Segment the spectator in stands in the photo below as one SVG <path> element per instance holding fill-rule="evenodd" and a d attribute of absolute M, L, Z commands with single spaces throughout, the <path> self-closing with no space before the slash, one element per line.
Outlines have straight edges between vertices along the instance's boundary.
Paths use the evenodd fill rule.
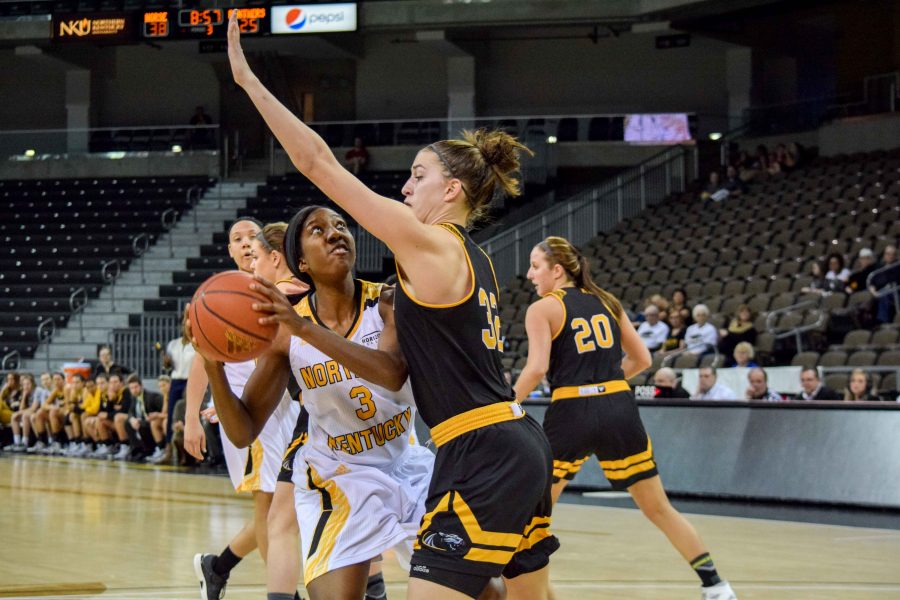
<path fill-rule="evenodd" d="M 731 166 L 727 166 L 725 181 L 723 184 L 723 189 L 727 191 L 731 197 L 741 196 L 746 190 L 746 184 L 741 180 L 735 167 Z"/>
<path fill-rule="evenodd" d="M 71 383 L 66 384 L 64 400 L 59 414 L 62 421 L 62 425 L 68 439 L 68 445 L 63 453 L 68 456 L 74 456 L 81 446 L 83 433 L 82 426 L 82 412 L 81 404 L 85 387 L 84 378 L 80 373 L 73 373 L 71 377 Z"/>
<path fill-rule="evenodd" d="M 739 150 L 737 157 L 732 164 L 737 170 L 739 178 L 745 183 L 751 181 L 756 174 L 752 167 L 752 160 L 749 154 L 744 150 Z"/>
<path fill-rule="evenodd" d="M 800 164 L 802 152 L 800 145 L 795 142 L 791 142 L 787 147 L 784 157 L 782 168 L 785 172 L 790 172 L 797 168 Z"/>
<path fill-rule="evenodd" d="M 5 446 L 4 450 L 17 452 L 24 451 L 28 445 L 28 430 L 30 426 L 30 417 L 37 407 L 33 406 L 35 382 L 33 375 L 27 373 L 16 376 L 18 391 L 14 394 L 9 392 L 3 400 L 9 418 L 2 421 L 11 427 L 13 435 L 12 445 Z"/>
<path fill-rule="evenodd" d="M 698 375 L 699 377 L 697 390 L 691 399 L 696 400 L 736 400 L 736 396 L 730 388 L 717 382 L 717 373 L 715 367 L 700 367 Z"/>
<path fill-rule="evenodd" d="M 103 345 L 98 349 L 98 359 L 93 368 L 92 377 L 96 378 L 97 375 L 102 373 L 108 379 L 113 374 L 118 374 L 121 380 L 133 371 L 129 367 L 115 363 L 113 359 L 112 351 L 109 346 Z"/>
<path fill-rule="evenodd" d="M 684 342 L 687 351 L 701 356 L 715 350 L 718 342 L 718 332 L 715 326 L 708 322 L 710 312 L 707 306 L 703 304 L 698 304 L 693 308 L 692 315 L 695 322 L 686 329 Z"/>
<path fill-rule="evenodd" d="M 832 253 L 827 259 L 828 270 L 825 275 L 826 280 L 833 281 L 838 281 L 845 285 L 850 277 L 850 272 L 845 266 L 843 256 L 837 253 Z"/>
<path fill-rule="evenodd" d="M 161 427 L 164 417 L 164 402 L 161 394 L 145 390 L 141 378 L 136 374 L 130 374 L 126 381 L 132 401 L 128 413 L 128 424 L 127 431 L 130 449 L 129 456 L 133 459 L 141 459 L 150 455 L 150 460 L 157 460 L 163 456 L 165 443 L 165 432 Z M 151 427 L 151 420 L 158 422 L 156 427 Z"/>
<path fill-rule="evenodd" d="M 763 178 L 767 175 L 769 168 L 769 153 L 767 147 L 761 144 L 757 146 L 756 153 L 753 158 L 750 166 L 755 173 L 755 178 Z"/>
<path fill-rule="evenodd" d="M 660 320 L 658 307 L 650 303 L 644 310 L 645 321 L 638 327 L 637 332 L 650 352 L 654 352 L 658 350 L 662 347 L 669 335 L 669 326 Z"/>
<path fill-rule="evenodd" d="M 866 372 L 860 369 L 855 369 L 850 375 L 847 387 L 844 394 L 844 401 L 877 401 L 880 399 L 872 393 L 872 384 Z"/>
<path fill-rule="evenodd" d="M 101 406 L 97 418 L 97 430 L 101 445 L 92 456 L 96 458 L 102 458 L 110 456 L 116 460 L 124 460 L 129 456 L 128 434 L 126 427 L 132 400 L 129 392 L 123 386 L 121 376 L 113 372 L 108 378 L 105 393 L 101 399 Z M 117 447 L 113 447 L 113 443 L 117 444 Z"/>
<path fill-rule="evenodd" d="M 749 386 L 746 392 L 746 400 L 776 401 L 780 401 L 784 399 L 779 393 L 769 389 L 767 375 L 763 368 L 752 368 L 748 375 L 748 380 Z"/>
<path fill-rule="evenodd" d="M 647 304 L 656 306 L 659 312 L 659 319 L 667 323 L 670 307 L 670 303 L 663 295 L 656 293 L 649 298 Z M 640 317 L 643 318 L 643 313 Z"/>
<path fill-rule="evenodd" d="M 810 262 L 810 276 L 812 280 L 809 285 L 800 289 L 804 293 L 813 293 L 823 295 L 827 295 L 835 291 L 840 291 L 843 285 L 838 279 L 827 279 L 824 267 L 819 261 L 815 260 Z"/>
<path fill-rule="evenodd" d="M 345 155 L 345 163 L 348 169 L 355 175 L 359 175 L 367 167 L 370 156 L 361 137 L 354 138 L 354 145 Z"/>
<path fill-rule="evenodd" d="M 736 345 L 734 351 L 733 356 L 734 362 L 733 367 L 752 368 L 760 367 L 754 360 L 755 355 L 754 346 L 747 342 L 741 342 Z"/>
<path fill-rule="evenodd" d="M 725 188 L 718 171 L 714 170 L 710 172 L 708 181 L 700 195 L 700 199 L 704 201 L 710 201 L 718 202 L 723 200 L 728 197 L 729 193 Z"/>
<path fill-rule="evenodd" d="M 876 261 L 874 252 L 869 248 L 862 248 L 858 254 L 856 270 L 851 273 L 848 278 L 845 292 L 849 294 L 866 289 L 866 283 L 869 276 L 876 268 Z"/>
<path fill-rule="evenodd" d="M 84 388 L 78 403 L 78 407 L 80 414 L 80 420 L 82 435 L 76 449 L 72 451 L 71 456 L 86 456 L 93 451 L 91 444 L 96 440 L 96 432 L 95 428 L 96 416 L 99 411 L 100 405 L 100 393 L 95 379 L 87 379 L 84 383 Z M 96 379 L 101 379 L 106 380 L 102 376 Z"/>
<path fill-rule="evenodd" d="M 656 398 L 682 398 L 686 399 L 690 398 L 690 394 L 681 386 L 674 370 L 668 367 L 662 367 L 654 374 L 654 384 L 656 388 Z"/>
<path fill-rule="evenodd" d="M 885 292 L 881 297 L 877 296 L 885 289 L 900 285 L 900 265 L 897 261 L 897 250 L 895 245 L 887 245 L 884 250 L 876 270 L 893 265 L 893 267 L 880 272 L 873 277 L 869 291 L 876 299 L 876 320 L 883 324 L 891 323 L 894 319 L 895 307 L 893 294 Z"/>
<path fill-rule="evenodd" d="M 820 379 L 818 370 L 814 368 L 804 368 L 800 374 L 802 392 L 795 398 L 799 400 L 842 400 L 842 395 L 836 391 L 824 386 Z"/>
<path fill-rule="evenodd" d="M 726 366 L 732 366 L 734 362 L 733 355 L 735 347 L 742 342 L 747 342 L 751 345 L 755 343 L 757 336 L 757 332 L 754 326 L 754 316 L 748 305 L 742 304 L 737 309 L 727 328 L 719 331 L 721 337 L 718 348 L 720 353 L 726 357 Z"/>
<path fill-rule="evenodd" d="M 62 373 L 57 372 L 52 374 L 52 387 L 50 393 L 37 410 L 31 417 L 31 423 L 38 441 L 27 452 L 32 453 L 54 454 L 63 452 L 59 437 L 62 430 L 62 422 L 59 416 L 65 396 L 65 379 Z M 40 435 L 46 435 L 46 444 L 40 439 Z"/>
<path fill-rule="evenodd" d="M 0 392 L 0 401 L 7 405 L 8 407 L 14 404 L 18 405 L 19 403 L 18 397 L 21 395 L 20 378 L 19 374 L 15 372 L 7 373 L 6 380 Z"/>
<path fill-rule="evenodd" d="M 182 335 L 182 337 L 173 339 L 168 342 L 166 348 L 166 353 L 172 365 L 171 378 L 171 385 L 168 397 L 167 408 L 167 427 L 166 436 L 167 440 L 172 440 L 172 425 L 174 421 L 172 414 L 177 402 L 184 397 L 187 380 L 196 352 L 189 339 Z"/>
<path fill-rule="evenodd" d="M 679 312 L 682 318 L 682 322 L 685 327 L 692 324 L 691 310 L 688 304 L 686 292 L 684 289 L 676 288 L 672 294 L 672 300 L 668 307 L 668 316 L 675 312 Z M 675 327 L 668 318 L 667 322 L 673 327 Z"/>
<path fill-rule="evenodd" d="M 170 463 L 174 454 L 170 438 L 167 435 L 170 419 L 169 415 L 175 411 L 169 409 L 171 393 L 171 379 L 169 375 L 160 375 L 157 380 L 157 384 L 162 398 L 163 410 L 158 413 L 150 413 L 149 420 L 152 435 L 155 441 L 161 437 L 163 440 L 164 450 L 159 456 L 148 458 L 148 462 L 155 464 L 166 464 Z"/>
<path fill-rule="evenodd" d="M 680 311 L 673 311 L 669 316 L 670 329 L 666 339 L 663 344 L 658 353 L 662 355 L 670 354 L 682 348 L 686 329 L 684 324 L 684 320 Z"/>

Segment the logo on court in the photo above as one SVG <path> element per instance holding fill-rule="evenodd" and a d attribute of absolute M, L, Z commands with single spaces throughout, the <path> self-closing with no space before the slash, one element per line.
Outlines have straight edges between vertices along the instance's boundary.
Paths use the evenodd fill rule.
<path fill-rule="evenodd" d="M 465 546 L 465 540 L 457 534 L 448 534 L 441 532 L 426 532 L 422 538 L 422 544 L 432 549 L 444 552 L 456 552 Z"/>
<path fill-rule="evenodd" d="M 287 13 L 285 17 L 285 24 L 292 30 L 297 31 L 301 29 L 306 25 L 307 17 L 303 10 L 299 8 L 292 8 Z"/>

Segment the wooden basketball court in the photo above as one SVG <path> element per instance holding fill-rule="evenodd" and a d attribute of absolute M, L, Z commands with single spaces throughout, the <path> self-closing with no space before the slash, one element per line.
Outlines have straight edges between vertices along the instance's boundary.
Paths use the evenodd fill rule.
<path fill-rule="evenodd" d="M 3 455 L 0 459 L 0 531 L 3 551 L 0 560 L 0 598 L 197 599 L 199 594 L 191 563 L 194 552 L 220 552 L 251 513 L 251 501 L 234 495 L 225 477 L 184 474 L 170 469 L 87 460 Z M 709 545 L 720 572 L 731 580 L 740 599 L 793 600 L 854 600 L 885 597 L 900 598 L 900 531 L 711 516 L 691 515 L 691 519 Z M 553 577 L 558 600 L 614 599 L 695 600 L 701 596 L 695 576 L 658 531 L 635 510 L 561 504 L 554 516 L 555 531 L 563 544 L 553 561 Z M 259 599 L 266 597 L 263 564 L 255 552 L 234 570 L 226 595 L 227 600 Z M 406 575 L 389 556 L 384 565 L 390 600 L 404 600 Z"/>

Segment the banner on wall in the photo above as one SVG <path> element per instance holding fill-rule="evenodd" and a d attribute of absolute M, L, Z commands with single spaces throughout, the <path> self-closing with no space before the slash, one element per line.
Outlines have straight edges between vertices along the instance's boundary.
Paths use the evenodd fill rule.
<path fill-rule="evenodd" d="M 341 3 L 339 4 L 295 5 L 275 6 L 271 7 L 271 33 L 276 34 L 289 34 L 322 33 L 356 31 L 357 27 L 357 3 Z"/>

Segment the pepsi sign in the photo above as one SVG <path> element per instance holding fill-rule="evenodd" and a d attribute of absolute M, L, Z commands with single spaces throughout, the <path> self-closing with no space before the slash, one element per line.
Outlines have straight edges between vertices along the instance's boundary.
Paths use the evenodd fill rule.
<path fill-rule="evenodd" d="M 355 31 L 357 27 L 357 5 L 354 3 L 298 5 L 271 6 L 271 33 L 276 34 L 288 34 L 321 33 Z"/>

